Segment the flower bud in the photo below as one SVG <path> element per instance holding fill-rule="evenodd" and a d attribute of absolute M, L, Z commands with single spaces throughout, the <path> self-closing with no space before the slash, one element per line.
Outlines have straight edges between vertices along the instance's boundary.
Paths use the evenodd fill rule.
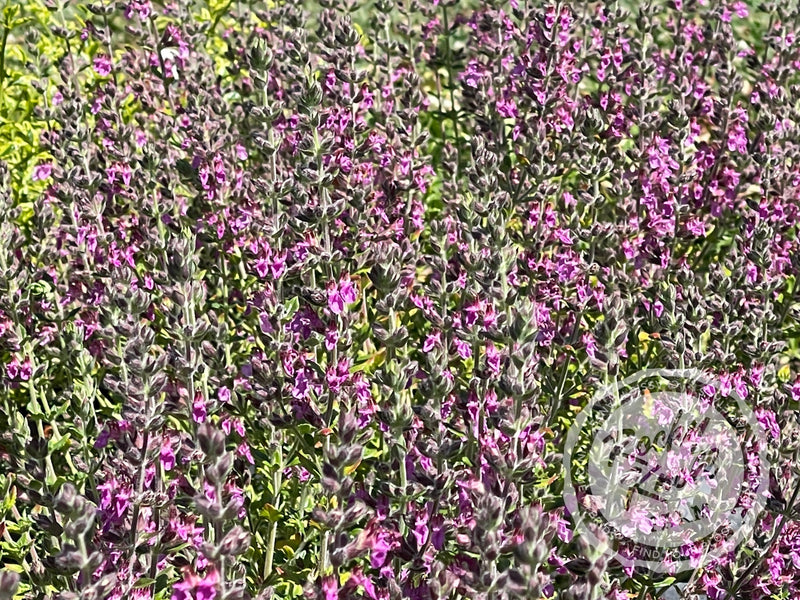
<path fill-rule="evenodd" d="M 233 465 L 234 459 L 234 454 L 230 452 L 226 452 L 219 456 L 211 466 L 206 468 L 206 476 L 212 484 L 220 483 L 224 482 Z"/>
<path fill-rule="evenodd" d="M 220 552 L 225 555 L 229 555 L 233 556 L 241 554 L 246 551 L 250 544 L 251 535 L 240 526 L 236 525 L 225 536 L 220 545 Z"/>
<path fill-rule="evenodd" d="M 72 512 L 75 509 L 77 500 L 77 489 L 70 483 L 64 483 L 60 489 L 55 499 L 54 506 L 55 510 L 63 514 L 67 514 Z"/>
<path fill-rule="evenodd" d="M 81 554 L 74 546 L 68 544 L 63 547 L 61 551 L 55 559 L 55 566 L 67 574 L 73 573 L 81 569 L 84 565 L 84 560 Z"/>
<path fill-rule="evenodd" d="M 12 600 L 18 587 L 20 578 L 17 573 L 10 571 L 0 571 L 0 600 Z"/>
<path fill-rule="evenodd" d="M 265 73 L 271 67 L 273 60 L 273 54 L 263 39 L 257 39 L 249 53 L 250 65 L 256 72 Z"/>
<path fill-rule="evenodd" d="M 225 449 L 225 438 L 223 432 L 207 422 L 202 424 L 198 428 L 198 439 L 200 447 L 206 456 L 212 459 L 222 454 Z"/>

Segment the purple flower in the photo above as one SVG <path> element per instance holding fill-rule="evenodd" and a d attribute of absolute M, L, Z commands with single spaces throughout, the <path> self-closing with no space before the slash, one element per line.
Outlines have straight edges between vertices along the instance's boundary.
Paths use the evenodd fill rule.
<path fill-rule="evenodd" d="M 486 357 L 487 365 L 492 372 L 496 375 L 500 375 L 500 363 L 501 357 L 499 352 L 496 348 L 492 342 L 488 342 L 486 349 Z"/>
<path fill-rule="evenodd" d="M 325 346 L 328 351 L 332 351 L 336 347 L 339 337 L 338 331 L 334 323 L 332 323 L 326 328 L 325 335 Z"/>
<path fill-rule="evenodd" d="M 206 403 L 201 393 L 197 392 L 194 399 L 192 409 L 192 416 L 195 422 L 200 423 L 204 423 L 207 417 Z"/>
<path fill-rule="evenodd" d="M 220 402 L 225 403 L 229 403 L 231 400 L 231 390 L 227 387 L 221 387 L 218 391 L 218 397 Z"/>
<path fill-rule="evenodd" d="M 131 0 L 126 7 L 125 12 L 125 17 L 130 20 L 136 12 L 140 20 L 145 21 L 149 16 L 152 9 L 150 0 Z"/>
<path fill-rule="evenodd" d="M 429 520 L 427 511 L 424 511 L 416 517 L 416 523 L 413 530 L 413 533 L 417 542 L 418 547 L 423 547 L 427 540 L 430 533 L 430 528 L 428 522 Z"/>
<path fill-rule="evenodd" d="M 467 342 L 458 338 L 454 338 L 453 342 L 456 348 L 458 354 L 464 361 L 472 357 L 472 350 L 470 344 Z"/>
<path fill-rule="evenodd" d="M 323 578 L 321 585 L 324 600 L 337 600 L 338 596 L 338 584 L 335 576 L 331 575 Z"/>
<path fill-rule="evenodd" d="M 170 441 L 168 437 L 165 437 L 160 451 L 160 459 L 165 471 L 170 471 L 175 465 L 175 455 Z"/>
<path fill-rule="evenodd" d="M 245 442 L 243 442 L 237 446 L 236 453 L 240 456 L 244 457 L 251 465 L 254 464 L 254 459 L 250 450 L 249 445 Z"/>
<path fill-rule="evenodd" d="M 112 63 L 110 59 L 107 55 L 102 54 L 95 57 L 94 62 L 94 69 L 99 75 L 104 77 L 109 76 L 112 70 Z"/>
<path fill-rule="evenodd" d="M 441 332 L 437 330 L 431 333 L 427 336 L 423 345 L 423 352 L 427 353 L 431 351 L 434 347 L 441 344 Z"/>
<path fill-rule="evenodd" d="M 19 376 L 19 370 L 20 366 L 17 358 L 15 356 L 6 366 L 6 372 L 9 379 L 14 380 Z"/>
<path fill-rule="evenodd" d="M 385 535 L 380 535 L 373 543 L 371 549 L 371 566 L 374 568 L 380 568 L 387 560 L 389 551 L 392 549 L 392 545 Z"/>
<path fill-rule="evenodd" d="M 7 370 L 9 374 L 9 377 L 13 379 L 12 372 L 13 372 L 18 376 L 21 381 L 29 381 L 32 375 L 32 365 L 29 358 L 24 359 L 23 363 L 19 363 L 15 357 L 7 367 Z"/>
<path fill-rule="evenodd" d="M 497 111 L 502 117 L 509 118 L 516 118 L 518 114 L 517 108 L 515 102 L 512 100 L 499 99 L 497 102 Z"/>
<path fill-rule="evenodd" d="M 210 568 L 204 576 L 200 576 L 190 571 L 186 573 L 183 580 L 173 586 L 173 593 L 170 600 L 215 600 L 217 593 L 217 584 L 219 580 L 218 574 L 214 568 Z"/>
<path fill-rule="evenodd" d="M 347 304 L 353 304 L 357 299 L 357 290 L 348 276 L 344 275 L 338 283 L 334 282 L 330 282 L 327 287 L 329 309 L 335 314 L 343 314 Z"/>
<path fill-rule="evenodd" d="M 777 423 L 774 412 L 765 408 L 759 408 L 755 410 L 755 415 L 758 422 L 771 437 L 775 440 L 780 440 L 780 428 Z"/>
<path fill-rule="evenodd" d="M 32 179 L 35 181 L 43 181 L 47 179 L 51 176 L 52 170 L 52 164 L 48 162 L 44 162 L 46 163 L 41 163 L 34 167 L 32 175 Z"/>

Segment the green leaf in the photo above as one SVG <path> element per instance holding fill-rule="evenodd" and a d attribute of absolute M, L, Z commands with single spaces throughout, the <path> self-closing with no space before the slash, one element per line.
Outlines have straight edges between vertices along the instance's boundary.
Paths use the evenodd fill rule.
<path fill-rule="evenodd" d="M 166 550 L 166 553 L 170 554 L 174 554 L 179 552 L 191 546 L 192 546 L 192 544 L 188 542 L 187 542 Z"/>
<path fill-rule="evenodd" d="M 16 487 L 12 487 L 9 494 L 7 494 L 3 501 L 1 514 L 5 515 L 15 504 L 16 498 Z"/>
<path fill-rule="evenodd" d="M 653 587 L 658 588 L 667 587 L 671 585 L 676 581 L 676 577 L 668 577 L 663 580 L 656 582 L 653 583 Z"/>
<path fill-rule="evenodd" d="M 18 221 L 20 224 L 24 224 L 31 220 L 35 214 L 34 206 L 32 202 L 25 202 L 19 204 L 18 208 L 19 212 Z"/>
<path fill-rule="evenodd" d="M 48 443 L 48 450 L 50 454 L 54 454 L 61 451 L 66 448 L 70 444 L 71 438 L 69 434 L 65 434 L 59 439 L 51 438 Z"/>
<path fill-rule="evenodd" d="M 271 522 L 277 522 L 281 517 L 281 513 L 271 504 L 268 503 L 263 506 L 259 512 L 259 515 L 264 518 Z"/>
<path fill-rule="evenodd" d="M 299 297 L 294 296 L 284 304 L 283 312 L 284 311 L 283 317 L 286 321 L 290 320 L 299 309 Z"/>
<path fill-rule="evenodd" d="M 363 460 L 367 460 L 373 458 L 377 458 L 381 457 L 386 453 L 382 449 L 368 447 L 364 449 L 363 456 Z"/>

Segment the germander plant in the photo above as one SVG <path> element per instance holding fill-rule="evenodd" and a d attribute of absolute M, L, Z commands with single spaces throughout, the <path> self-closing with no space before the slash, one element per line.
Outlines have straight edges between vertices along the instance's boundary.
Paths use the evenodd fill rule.
<path fill-rule="evenodd" d="M 38 134 L 27 152 L 9 137 L 0 173 L 0 490 L 0 598 L 245 598 L 467 598 L 796 597 L 799 579 L 797 384 L 798 12 L 782 4 L 731 2 L 356 2 L 52 2 L 33 20 L 6 8 L 0 75 L 30 69 L 31 124 Z M 564 452 L 575 416 L 601 386 L 648 368 L 697 368 L 719 383 L 702 391 L 722 408 L 733 394 L 747 402 L 761 427 L 738 438 L 752 471 L 770 469 L 768 499 L 751 537 L 705 561 L 710 546 L 687 544 L 678 551 L 696 564 L 692 571 L 652 573 L 627 565 L 586 540 L 565 505 Z M 638 549 L 597 530 L 594 539 L 635 560 Z M 635 525 L 642 533 L 663 526 L 644 513 Z"/>

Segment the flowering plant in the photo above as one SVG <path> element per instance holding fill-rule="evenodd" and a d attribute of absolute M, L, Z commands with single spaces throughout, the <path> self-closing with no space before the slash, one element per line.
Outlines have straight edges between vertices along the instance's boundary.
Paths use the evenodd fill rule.
<path fill-rule="evenodd" d="M 3 8 L 0 76 L 0 598 L 113 598 L 227 600 L 245 598 L 394 599 L 800 597 L 798 297 L 800 11 L 784 4 L 694 0 L 552 2 L 420 0 L 264 1 L 42 0 Z M 664 378 L 649 378 L 620 429 L 606 431 L 610 408 L 582 421 L 597 394 L 656 368 L 700 373 L 690 409 L 670 398 Z M 711 518 L 714 498 L 743 520 L 714 520 L 715 530 L 681 539 L 653 571 L 653 555 L 636 540 L 668 539 L 664 529 Z M 665 497 L 688 484 L 702 491 L 702 501 L 660 508 L 619 495 L 623 485 Z M 627 478 L 609 485 L 606 458 Z M 731 531 L 747 518 L 752 527 L 734 543 Z M 656 423 L 666 434 L 643 436 Z M 585 421 L 594 429 L 569 437 Z M 710 432 L 728 437 L 708 445 Z"/>

